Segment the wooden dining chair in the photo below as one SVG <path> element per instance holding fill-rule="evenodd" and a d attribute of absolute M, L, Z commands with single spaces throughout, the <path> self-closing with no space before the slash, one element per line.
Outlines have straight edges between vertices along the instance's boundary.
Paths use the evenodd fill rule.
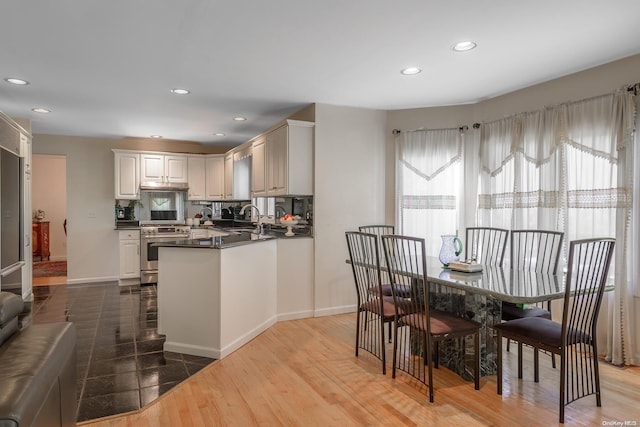
<path fill-rule="evenodd" d="M 497 382 L 497 393 L 502 394 L 503 371 L 502 352 L 502 337 L 508 338 L 560 356 L 559 422 L 564 424 L 564 407 L 575 400 L 595 393 L 597 407 L 601 406 L 600 386 L 598 364 L 598 353 L 596 339 L 596 324 L 615 244 L 614 239 L 589 239 L 570 242 L 568 265 L 565 287 L 563 318 L 561 323 L 555 322 L 548 318 L 536 317 L 519 318 L 495 325 L 498 337 Z M 537 356 L 534 360 L 536 373 L 538 370 L 538 361 Z M 521 370 L 522 359 L 518 358 L 519 370 Z"/>
<path fill-rule="evenodd" d="M 378 240 L 377 235 L 359 232 L 345 232 L 356 290 L 357 300 L 356 335 L 355 352 L 356 358 L 359 354 L 359 349 L 362 348 L 382 361 L 382 373 L 386 375 L 386 364 L 384 336 L 384 324 L 389 322 L 389 337 L 391 341 L 391 323 L 395 318 L 395 307 L 391 296 L 386 297 L 382 296 L 381 283 L 381 274 L 379 257 Z"/>
<path fill-rule="evenodd" d="M 429 387 L 429 402 L 434 402 L 433 371 L 432 357 L 438 358 L 438 342 L 443 340 L 463 338 L 473 334 L 474 340 L 474 371 L 475 389 L 479 391 L 480 365 L 480 324 L 454 315 L 430 308 L 429 303 L 430 298 L 425 255 L 425 239 L 385 234 L 382 238 L 387 267 L 389 271 L 396 312 L 396 319 L 394 332 L 393 379 L 396 375 L 396 369 L 403 371 Z M 410 289 L 410 295 L 406 297 L 399 294 L 395 291 L 398 286 Z M 461 345 L 463 351 L 465 346 Z"/>
<path fill-rule="evenodd" d="M 472 260 L 484 265 L 491 265 L 502 266 L 508 240 L 509 230 L 499 228 L 485 227 L 467 227 L 466 232 L 465 259 Z"/>

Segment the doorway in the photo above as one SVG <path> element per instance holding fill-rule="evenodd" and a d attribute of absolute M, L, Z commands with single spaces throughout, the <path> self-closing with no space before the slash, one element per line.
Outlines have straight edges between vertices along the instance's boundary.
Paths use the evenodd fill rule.
<path fill-rule="evenodd" d="M 32 158 L 32 194 L 33 228 L 32 235 L 33 277 L 32 286 L 43 286 L 67 283 L 67 239 L 66 230 L 67 209 L 66 156 L 62 155 L 34 154 Z"/>

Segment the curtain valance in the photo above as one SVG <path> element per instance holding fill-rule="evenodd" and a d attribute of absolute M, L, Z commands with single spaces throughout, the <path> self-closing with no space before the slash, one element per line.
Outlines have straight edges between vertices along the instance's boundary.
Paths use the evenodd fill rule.
<path fill-rule="evenodd" d="M 548 162 L 561 144 L 569 145 L 598 157 L 604 158 L 613 163 L 618 162 L 618 151 L 625 147 L 629 142 L 634 128 L 635 106 L 632 93 L 624 91 L 575 102 L 549 107 L 539 111 L 523 113 L 485 124 L 481 128 L 480 157 L 482 170 L 492 176 L 499 174 L 504 166 L 518 153 L 522 154 L 525 160 L 538 166 Z"/>
<path fill-rule="evenodd" d="M 426 181 L 430 181 L 445 170 L 450 166 L 458 161 L 462 158 L 462 142 L 458 129 L 439 129 L 437 130 L 418 130 L 403 133 L 399 149 L 399 158 L 401 163 L 409 170 Z"/>

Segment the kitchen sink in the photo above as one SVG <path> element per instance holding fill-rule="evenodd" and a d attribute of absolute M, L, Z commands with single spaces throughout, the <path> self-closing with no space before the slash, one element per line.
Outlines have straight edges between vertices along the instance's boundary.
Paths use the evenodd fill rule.
<path fill-rule="evenodd" d="M 231 228 L 227 228 L 226 230 L 230 232 L 249 232 L 254 233 L 256 230 L 255 226 L 250 228 L 246 227 L 233 227 Z"/>

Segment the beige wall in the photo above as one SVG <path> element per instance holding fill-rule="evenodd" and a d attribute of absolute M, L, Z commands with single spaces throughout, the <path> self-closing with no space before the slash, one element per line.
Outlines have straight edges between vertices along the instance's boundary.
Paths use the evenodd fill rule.
<path fill-rule="evenodd" d="M 386 113 L 382 111 L 316 104 L 314 205 L 315 285 L 315 312 L 317 316 L 355 310 L 356 296 L 351 268 L 344 262 L 348 257 L 344 231 L 357 230 L 359 225 L 384 223 L 385 141 L 384 137 Z"/>
<path fill-rule="evenodd" d="M 32 155 L 32 211 L 40 209 L 45 211 L 46 215 L 44 220 L 50 222 L 50 257 L 51 261 L 66 260 L 67 256 L 66 250 L 67 244 L 64 229 L 64 222 L 66 218 L 67 195 L 66 174 L 66 157 L 57 155 Z"/>

